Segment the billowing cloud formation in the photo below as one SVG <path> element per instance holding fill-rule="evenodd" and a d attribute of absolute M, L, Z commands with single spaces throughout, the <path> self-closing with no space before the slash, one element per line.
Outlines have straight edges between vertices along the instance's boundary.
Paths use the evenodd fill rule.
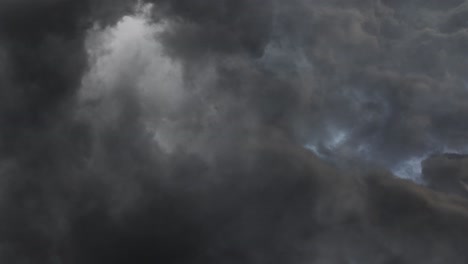
<path fill-rule="evenodd" d="M 239 117 L 244 111 L 249 120 L 254 115 L 257 122 L 279 128 L 302 144 L 330 150 L 342 158 L 365 158 L 391 168 L 398 167 L 407 159 L 424 157 L 432 152 L 446 149 L 465 150 L 466 128 L 461 121 L 466 115 L 466 63 L 464 59 L 467 37 L 466 28 L 462 18 L 466 8 L 464 1 L 452 1 L 424 3 L 420 1 L 310 1 L 297 0 L 284 3 L 280 1 L 263 1 L 259 4 L 248 1 L 156 1 L 155 18 L 170 24 L 160 38 L 170 56 L 183 61 L 192 78 L 200 78 L 200 68 L 208 67 L 215 70 L 212 96 L 226 96 L 237 105 L 242 104 L 235 112 Z M 346 139 L 334 146 L 328 146 L 338 134 L 346 134 Z"/>
<path fill-rule="evenodd" d="M 433 153 L 449 149 L 461 152 L 466 149 L 465 125 L 467 82 L 464 75 L 468 24 L 463 20 L 468 6 L 464 1 L 293 0 L 289 1 L 174 0 L 132 1 L 5 0 L 0 2 L 0 59 L 0 261 L 7 263 L 378 263 L 466 263 L 468 256 L 465 249 L 468 235 L 468 211 L 462 155 L 430 156 L 418 170 L 427 187 L 396 178 L 385 169 L 403 168 Z"/>

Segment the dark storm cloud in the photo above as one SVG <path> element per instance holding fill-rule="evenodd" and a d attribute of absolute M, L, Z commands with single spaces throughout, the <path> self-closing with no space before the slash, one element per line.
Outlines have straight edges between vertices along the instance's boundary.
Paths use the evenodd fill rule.
<path fill-rule="evenodd" d="M 86 72 L 95 66 L 86 49 L 87 31 L 97 23 L 103 28 L 114 24 L 134 7 L 132 1 L 112 1 L 24 0 L 0 2 L 0 182 L 0 260 L 7 263 L 255 263 L 464 263 L 468 260 L 465 250 L 468 234 L 468 203 L 463 197 L 463 158 L 452 160 L 450 156 L 436 157 L 425 161 L 423 174 L 432 190 L 395 177 L 381 168 L 366 169 L 357 162 L 350 167 L 348 157 L 364 154 L 389 166 L 411 156 L 445 147 L 457 148 L 465 144 L 466 84 L 464 77 L 467 30 L 463 20 L 466 4 L 461 1 L 328 1 L 312 0 L 274 1 L 154 0 L 153 23 L 166 23 L 163 31 L 156 36 L 167 56 L 182 65 L 182 85 L 187 97 L 168 114 L 156 107 L 151 108 L 135 86 L 140 77 L 138 66 L 120 73 L 111 90 L 92 102 L 81 103 L 78 93 Z M 174 148 L 167 152 L 156 140 L 147 123 L 155 122 L 156 130 L 165 128 L 166 120 L 179 122 L 174 131 L 182 128 L 190 140 L 178 137 Z M 302 146 L 310 141 L 322 145 L 330 152 L 338 152 L 334 165 L 326 164 Z M 344 138 L 332 139 L 339 130 L 347 131 Z M 113 118 L 104 119 L 110 111 Z"/>
<path fill-rule="evenodd" d="M 56 0 L 22 1 L 0 1 L 0 49 L 1 53 L 0 94 L 0 162 L 2 181 L 5 186 L 1 195 L 2 223 L 0 248 L 1 262 L 16 263 L 23 262 L 51 263 L 56 253 L 56 246 L 64 230 L 63 218 L 68 206 L 66 201 L 69 194 L 76 168 L 85 154 L 89 139 L 86 126 L 71 120 L 75 94 L 87 65 L 87 59 L 84 44 L 86 30 L 95 20 L 107 23 L 120 17 L 114 17 L 112 8 L 98 9 L 106 1 L 78 1 Z M 121 6 L 114 1 L 114 7 Z"/>
<path fill-rule="evenodd" d="M 431 151 L 447 148 L 460 149 L 466 140 L 465 128 L 462 121 L 466 113 L 466 49 L 467 33 L 463 18 L 466 5 L 463 1 L 325 1 L 296 1 L 264 1 L 257 3 L 242 1 L 155 1 L 155 18 L 169 21 L 169 27 L 160 37 L 169 55 L 186 61 L 187 72 L 197 75 L 200 69 L 208 63 L 216 69 L 216 77 L 220 80 L 211 87 L 216 98 L 227 96 L 229 101 L 237 96 L 245 100 L 237 100 L 240 109 L 235 111 L 238 115 L 257 116 L 259 122 L 280 127 L 301 143 L 325 144 L 331 130 L 344 131 L 348 137 L 340 147 L 347 149 L 365 149 L 365 155 L 387 165 L 392 166 L 411 156 L 420 156 Z"/>
<path fill-rule="evenodd" d="M 261 55 L 265 45 L 268 40 L 271 29 L 273 6 L 272 1 L 260 1 L 256 0 L 252 1 L 243 0 L 237 1 L 217 1 L 211 0 L 193 1 L 181 0 L 173 1 L 155 0 L 157 13 L 174 21 L 173 28 L 168 33 L 166 45 L 175 53 L 180 55 L 189 57 L 193 56 L 202 57 L 210 53 L 222 53 L 245 52 L 252 55 Z"/>
<path fill-rule="evenodd" d="M 461 122 L 453 120 L 448 122 L 447 117 L 462 118 L 464 111 L 466 89 L 464 83 L 464 49 L 460 49 L 465 41 L 466 35 L 464 29 L 448 34 L 440 32 L 438 28 L 445 21 L 437 16 L 445 16 L 445 12 L 412 1 L 399 4 L 390 1 L 386 3 L 373 2 L 365 8 L 349 9 L 326 6 L 322 12 L 318 11 L 313 12 L 311 30 L 300 35 L 303 40 L 302 48 L 317 69 L 314 72 L 319 80 L 315 88 L 325 102 L 323 106 L 324 115 L 332 117 L 346 129 L 352 130 L 351 142 L 355 139 L 362 142 L 370 139 L 371 153 L 389 158 L 422 153 L 442 145 L 458 146 L 465 139 Z M 318 9 L 316 5 L 310 4 L 311 10 Z M 446 123 L 441 125 L 444 119 Z"/>
<path fill-rule="evenodd" d="M 99 15 L 97 19 L 106 23 L 117 18 L 113 17 L 112 12 L 105 9 L 101 12 L 97 7 L 106 1 L 89 1 L 42 0 L 38 1 L 1 1 L 0 6 L 0 49 L 2 53 L 2 73 L 1 80 L 2 84 L 1 95 L 1 145 L 4 150 L 3 155 L 13 152 L 21 152 L 35 144 L 35 137 L 41 137 L 41 130 L 51 125 L 68 114 L 68 104 L 73 104 L 73 95 L 78 87 L 87 63 L 84 41 L 86 30 L 94 21 L 95 13 Z M 115 8 L 121 4 L 114 3 Z"/>
<path fill-rule="evenodd" d="M 285 145 L 268 143 L 264 145 L 233 147 L 231 155 L 225 151 L 219 154 L 214 166 L 208 166 L 194 157 L 177 155 L 171 176 L 175 180 L 169 185 L 147 184 L 139 191 L 145 194 L 134 206 L 116 218 L 108 214 L 106 205 L 97 205 L 73 221 L 69 247 L 66 251 L 64 259 L 70 258 L 72 263 L 129 263 L 134 262 L 149 263 L 161 261 L 172 263 L 216 263 L 220 262 L 239 263 L 295 262 L 330 263 L 462 263 L 467 259 L 464 249 L 467 231 L 465 224 L 468 214 L 466 201 L 441 195 L 406 181 L 394 179 L 391 175 L 380 172 L 364 177 L 358 177 L 351 174 L 341 175 L 318 161 L 307 151 Z M 193 181 L 194 174 L 203 175 L 205 182 Z"/>
<path fill-rule="evenodd" d="M 434 155 L 427 159 L 423 163 L 423 175 L 428 184 L 429 187 L 438 191 L 461 196 L 467 197 L 468 193 L 468 187 L 467 156 L 459 154 L 440 154 L 438 155 Z"/>

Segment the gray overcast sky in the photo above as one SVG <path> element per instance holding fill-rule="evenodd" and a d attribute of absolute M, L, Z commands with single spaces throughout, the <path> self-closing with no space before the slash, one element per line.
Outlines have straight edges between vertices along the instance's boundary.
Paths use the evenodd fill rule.
<path fill-rule="evenodd" d="M 0 1 L 0 263 L 78 264 L 171 263 L 298 263 L 423 264 L 467 263 L 468 213 L 468 122 L 467 56 L 468 38 L 468 1 L 460 0 L 145 0 L 38 0 Z"/>

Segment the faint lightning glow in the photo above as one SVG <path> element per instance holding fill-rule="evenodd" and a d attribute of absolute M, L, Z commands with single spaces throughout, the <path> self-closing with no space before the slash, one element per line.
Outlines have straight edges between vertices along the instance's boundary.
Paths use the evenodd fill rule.
<path fill-rule="evenodd" d="M 342 130 L 340 131 L 336 131 L 336 132 L 332 134 L 331 138 L 326 142 L 325 143 L 325 147 L 326 145 L 327 149 L 332 150 L 339 148 L 342 144 L 344 144 L 347 139 L 348 135 L 348 133 Z"/>
<path fill-rule="evenodd" d="M 88 32 L 87 45 L 91 68 L 83 79 L 80 91 L 80 99 L 84 106 L 80 114 L 93 116 L 92 120 L 100 120 L 95 123 L 97 127 L 114 124 L 128 101 L 127 97 L 134 97 L 147 114 L 145 121 L 146 130 L 154 134 L 155 141 L 164 150 L 170 151 L 177 140 L 172 130 L 173 123 L 166 120 L 169 115 L 178 109 L 185 97 L 182 68 L 181 64 L 167 56 L 158 36 L 166 30 L 168 25 L 163 21 L 155 23 L 150 20 L 152 5 L 138 5 L 133 15 L 123 17 L 114 27 L 104 28 L 96 28 Z"/>
<path fill-rule="evenodd" d="M 304 147 L 312 152 L 316 155 L 323 159 L 330 158 L 330 156 L 336 154 L 343 145 L 345 145 L 349 136 L 349 132 L 342 130 L 330 130 L 329 137 L 322 141 L 311 142 L 305 145 Z"/>
<path fill-rule="evenodd" d="M 413 157 L 398 164 L 392 168 L 392 172 L 398 177 L 404 179 L 410 180 L 417 183 L 423 184 L 422 169 L 422 163 L 428 156 L 427 154 L 421 156 Z"/>
<path fill-rule="evenodd" d="M 326 155 L 322 154 L 322 153 L 316 145 L 310 144 L 306 144 L 304 147 L 307 149 L 311 151 L 317 156 L 323 159 L 327 158 L 326 157 Z"/>

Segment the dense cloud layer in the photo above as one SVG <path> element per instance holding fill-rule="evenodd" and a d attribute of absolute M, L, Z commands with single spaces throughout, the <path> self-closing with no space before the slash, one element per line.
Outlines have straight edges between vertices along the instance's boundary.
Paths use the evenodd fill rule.
<path fill-rule="evenodd" d="M 438 151 L 465 152 L 468 84 L 465 76 L 468 33 L 468 1 L 313 0 L 267 1 L 253 0 L 171 0 L 136 1 L 2 0 L 0 6 L 0 261 L 7 263 L 331 263 L 467 263 L 468 257 L 465 249 L 468 235 L 468 206 L 464 155 L 455 154 L 431 156 L 421 165 L 417 162 Z M 390 171 L 406 171 L 406 177 L 420 177 L 427 187 L 396 178 Z"/>
<path fill-rule="evenodd" d="M 215 98 L 211 104 L 219 103 L 219 97 L 229 97 L 221 104 L 236 104 L 227 106 L 239 118 L 256 118 L 255 122 L 279 128 L 300 144 L 313 146 L 325 154 L 330 151 L 342 158 L 364 158 L 394 169 L 409 159 L 427 156 L 431 152 L 448 150 L 462 152 L 466 150 L 466 128 L 463 121 L 466 115 L 467 82 L 465 78 L 467 33 L 463 18 L 466 7 L 464 1 L 370 1 L 296 1 L 262 1 L 258 4 L 248 1 L 157 1 L 155 17 L 168 23 L 168 29 L 160 36 L 170 57 L 183 60 L 190 80 L 208 74 L 200 70 L 207 67 L 214 72 L 213 89 L 206 93 Z"/>
<path fill-rule="evenodd" d="M 467 197 L 468 195 L 468 177 L 467 156 L 458 154 L 445 154 L 443 155 L 434 155 L 423 162 L 423 175 L 429 187 L 442 192 Z"/>

